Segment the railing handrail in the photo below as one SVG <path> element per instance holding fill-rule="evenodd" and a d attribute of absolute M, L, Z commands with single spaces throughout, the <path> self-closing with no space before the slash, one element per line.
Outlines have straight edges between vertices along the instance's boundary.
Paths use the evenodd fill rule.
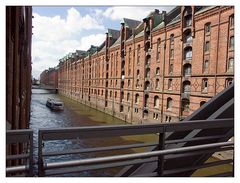
<path fill-rule="evenodd" d="M 221 143 L 216 143 L 200 145 L 192 146 L 177 148 L 163 150 L 159 150 L 155 151 L 138 153 L 119 155 L 112 156 L 93 158 L 85 159 L 75 160 L 60 162 L 45 163 L 43 167 L 46 171 L 48 169 L 61 168 L 75 166 L 87 165 L 105 163 L 120 161 L 136 159 L 143 158 L 148 158 L 156 156 L 164 155 L 181 153 L 186 152 L 199 150 L 208 149 L 226 146 L 231 146 L 235 144 L 232 142 L 219 142 Z"/>
<path fill-rule="evenodd" d="M 161 133 L 175 131 L 183 131 L 197 129 L 205 129 L 216 128 L 233 127 L 234 123 L 234 118 L 227 118 L 225 119 L 201 120 L 188 121 L 176 122 L 161 124 L 152 124 L 130 125 L 120 125 L 98 126 L 78 127 L 56 128 L 57 129 L 51 128 L 43 128 L 39 129 L 39 134 L 42 138 L 43 141 L 52 140 L 62 140 L 80 138 L 85 138 L 106 137 L 110 137 L 117 136 L 146 134 Z"/>
<path fill-rule="evenodd" d="M 17 129 L 15 130 L 7 130 L 6 133 L 6 144 L 8 145 L 18 143 L 27 143 L 29 144 L 28 149 L 29 150 L 27 153 L 23 152 L 20 154 L 10 155 L 6 155 L 6 160 L 14 160 L 27 159 L 28 161 L 25 165 L 21 165 L 15 166 L 6 167 L 6 172 L 7 174 L 10 173 L 27 172 L 31 177 L 33 174 L 33 130 L 31 129 Z"/>

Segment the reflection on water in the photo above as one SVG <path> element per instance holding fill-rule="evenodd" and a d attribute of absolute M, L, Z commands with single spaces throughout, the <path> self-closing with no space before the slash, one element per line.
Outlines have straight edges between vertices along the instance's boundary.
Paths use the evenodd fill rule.
<path fill-rule="evenodd" d="M 107 125 L 114 125 L 125 124 L 125 122 L 121 120 L 86 106 L 62 96 L 56 94 L 52 94 L 45 90 L 39 89 L 33 89 L 32 92 L 31 111 L 30 128 L 34 130 L 34 141 L 36 146 L 37 142 L 37 130 L 40 128 L 49 128 L 72 127 L 90 126 Z M 49 151 L 60 151 L 68 149 L 77 149 L 85 147 L 95 147 L 100 145 L 105 146 L 120 144 L 137 143 L 156 140 L 156 136 L 150 135 L 143 136 L 131 137 L 127 137 L 119 138 L 121 137 L 111 138 L 84 140 L 85 139 L 76 140 L 54 141 L 46 142 L 43 147 Z M 107 152 L 95 154 L 92 153 L 76 155 L 69 155 L 54 157 L 50 157 L 46 159 L 47 162 L 54 161 L 59 161 L 82 158 L 99 156 L 106 155 L 119 154 L 119 152 L 111 151 L 111 153 Z M 46 105 L 47 98 L 55 98 L 56 100 L 60 100 L 64 102 L 64 110 L 59 112 L 51 111 Z M 93 173 L 85 172 L 74 176 L 111 176 L 118 171 L 116 169 L 112 169 L 109 171 L 94 171 Z M 37 146 L 35 147 L 34 154 L 34 162 L 37 163 Z M 132 150 L 122 150 L 121 153 L 125 153 L 133 152 Z"/>

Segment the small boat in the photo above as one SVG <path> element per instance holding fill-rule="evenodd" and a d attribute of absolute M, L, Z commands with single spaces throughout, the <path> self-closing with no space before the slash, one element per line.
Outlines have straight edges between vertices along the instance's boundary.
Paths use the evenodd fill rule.
<path fill-rule="evenodd" d="M 64 105 L 63 102 L 57 101 L 53 100 L 55 99 L 49 98 L 48 99 L 46 103 L 46 106 L 53 110 L 63 110 L 64 109 Z"/>

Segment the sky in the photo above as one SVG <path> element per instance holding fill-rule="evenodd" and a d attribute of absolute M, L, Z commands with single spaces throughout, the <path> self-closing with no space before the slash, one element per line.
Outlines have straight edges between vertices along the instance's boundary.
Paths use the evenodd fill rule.
<path fill-rule="evenodd" d="M 74 52 L 77 50 L 88 50 L 91 45 L 99 46 L 105 39 L 105 34 L 108 28 L 120 30 L 120 24 L 123 18 L 128 18 L 142 21 L 142 19 L 148 15 L 148 13 L 156 9 L 169 12 L 174 6 L 162 6 L 158 7 L 154 6 L 114 6 L 64 6 L 66 7 L 60 6 L 56 7 L 52 6 L 33 6 L 33 26 L 32 49 L 32 73 L 33 77 L 39 79 L 40 73 L 46 69 L 57 66 L 60 59 L 70 52 Z"/>

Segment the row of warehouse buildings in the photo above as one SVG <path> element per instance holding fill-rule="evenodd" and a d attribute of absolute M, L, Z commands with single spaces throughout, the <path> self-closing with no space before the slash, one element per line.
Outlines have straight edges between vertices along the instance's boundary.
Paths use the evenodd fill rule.
<path fill-rule="evenodd" d="M 71 53 L 59 60 L 59 65 L 54 70 L 57 74 L 57 81 L 55 84 L 60 94 L 126 121 L 130 123 L 163 122 L 177 121 L 182 119 L 190 114 L 197 109 L 211 98 L 233 82 L 234 74 L 234 6 L 177 6 L 169 12 L 155 10 L 148 15 L 141 21 L 124 18 L 121 24 L 121 30 L 108 29 L 105 41 L 99 46 L 93 46 L 87 51 L 78 50 L 74 53 Z M 40 77 L 43 78 L 47 73 Z"/>

